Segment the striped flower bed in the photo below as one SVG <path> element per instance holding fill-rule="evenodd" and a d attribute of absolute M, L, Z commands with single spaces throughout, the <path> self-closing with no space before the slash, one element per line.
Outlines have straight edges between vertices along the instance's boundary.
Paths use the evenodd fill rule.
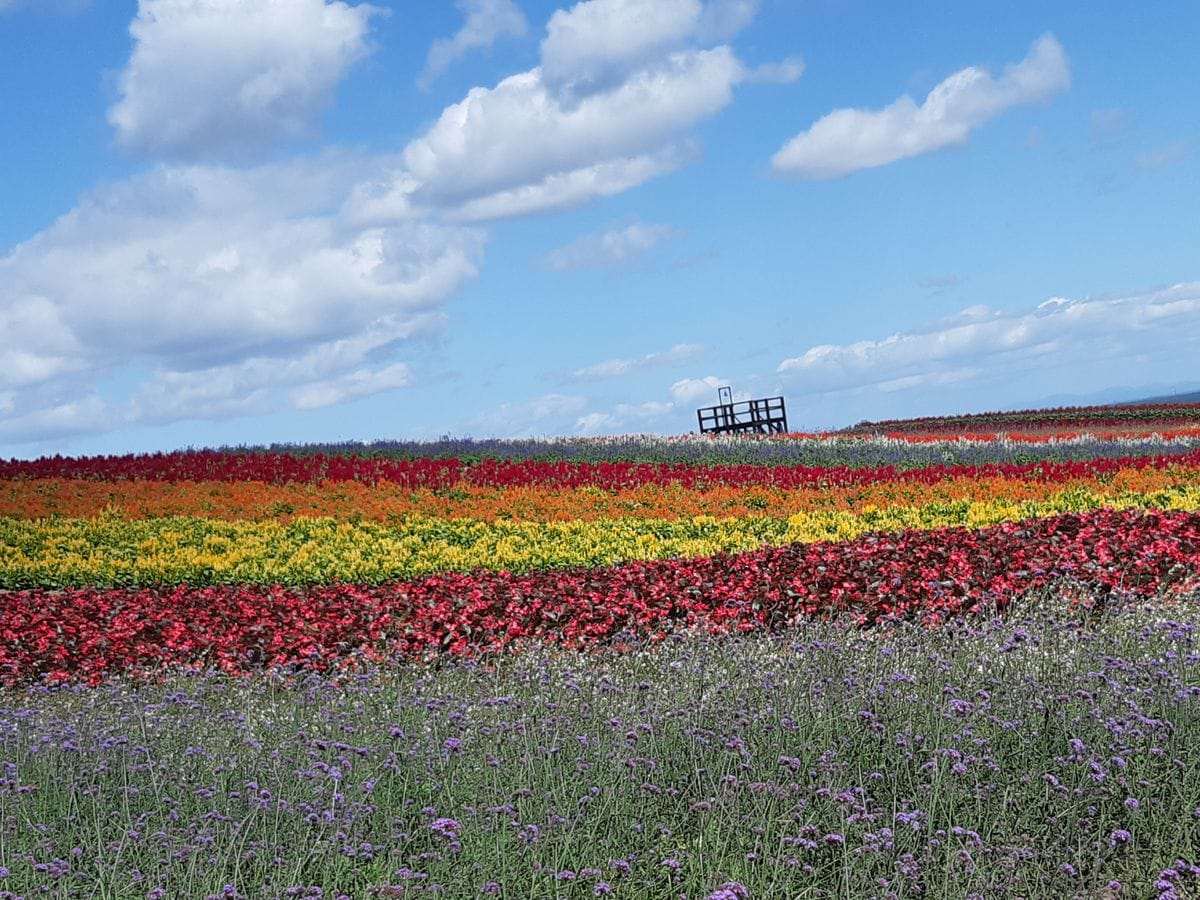
<path fill-rule="evenodd" d="M 606 460 L 488 456 L 365 455 L 243 450 L 0 463 L 0 589 L 8 592 L 0 614 L 0 671 L 9 683 L 43 677 L 92 679 L 134 666 L 217 664 L 232 671 L 266 665 L 331 667 L 348 660 L 492 652 L 531 638 L 578 647 L 607 645 L 626 633 L 655 639 L 677 628 L 777 630 L 807 617 L 850 616 L 862 624 L 899 616 L 935 619 L 970 609 L 997 609 L 1046 586 L 1066 584 L 1097 594 L 1183 595 L 1194 588 L 1200 563 L 1195 537 L 1200 499 L 1200 452 L 1185 442 L 1159 451 L 1051 460 L 1000 458 L 978 464 L 800 465 L 663 461 L 658 439 L 647 442 L 646 457 Z M 787 440 L 748 443 L 773 448 Z"/>

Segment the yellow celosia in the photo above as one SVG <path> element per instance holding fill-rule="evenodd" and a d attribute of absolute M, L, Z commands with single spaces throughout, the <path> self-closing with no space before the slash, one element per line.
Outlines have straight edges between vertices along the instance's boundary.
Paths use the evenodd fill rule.
<path fill-rule="evenodd" d="M 850 540 L 868 532 L 960 526 L 979 528 L 1003 522 L 1106 507 L 1147 507 L 1180 510 L 1200 510 L 1200 485 L 1175 484 L 1142 495 L 1132 490 L 1103 495 L 1072 487 L 1043 500 L 945 499 L 923 505 L 878 507 L 867 503 L 860 510 L 817 509 L 788 516 L 698 517 L 682 519 L 630 518 L 546 522 L 473 520 L 410 516 L 383 523 L 299 517 L 292 520 L 235 521 L 182 517 L 128 519 L 111 510 L 91 519 L 0 519 L 0 587 L 161 584 L 377 582 L 439 572 L 485 569 L 518 571 L 539 568 L 607 565 L 623 561 L 699 556 L 750 550 L 765 544 Z"/>

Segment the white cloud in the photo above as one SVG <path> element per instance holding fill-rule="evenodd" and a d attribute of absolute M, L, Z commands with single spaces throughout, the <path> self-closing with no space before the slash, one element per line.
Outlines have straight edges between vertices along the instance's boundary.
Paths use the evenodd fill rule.
<path fill-rule="evenodd" d="M 732 100 L 732 88 L 748 75 L 728 46 L 706 46 L 705 41 L 729 35 L 747 23 L 757 9 L 757 2 L 730 0 L 587 0 L 551 16 L 539 66 L 503 79 L 493 87 L 474 87 L 461 102 L 446 107 L 433 125 L 407 145 L 389 175 L 352 198 L 348 214 L 360 217 L 439 214 L 454 221 L 481 221 L 567 209 L 626 190 L 685 165 L 699 152 L 690 129 L 723 109 Z"/>
<path fill-rule="evenodd" d="M 654 178 L 679 169 L 696 155 L 691 141 L 667 146 L 655 152 L 635 156 L 612 159 L 564 172 L 553 172 L 540 176 L 534 175 L 530 183 L 467 200 L 449 211 L 445 217 L 453 221 L 474 222 L 568 210 L 599 199 L 624 192 Z"/>
<path fill-rule="evenodd" d="M 328 157 L 242 171 L 210 167 L 162 168 L 94 192 L 50 227 L 0 260 L 0 391 L 17 390 L 16 408 L 0 432 L 11 440 L 34 440 L 42 427 L 112 428 L 128 424 L 318 405 L 408 384 L 411 375 L 392 358 L 403 341 L 438 332 L 444 325 L 441 303 L 475 273 L 484 238 L 476 230 L 412 221 L 352 228 L 322 210 L 336 207 L 369 159 Z M 128 379 L 131 365 L 143 372 L 129 397 L 101 400 L 95 386 Z"/>
<path fill-rule="evenodd" d="M 367 52 L 368 19 L 377 10 L 366 4 L 352 6 L 339 0 L 139 0 L 139 13 L 129 27 L 136 46 L 119 79 L 121 99 L 108 110 L 120 147 L 135 154 L 182 160 L 245 158 L 271 148 L 280 140 L 306 136 L 330 101 L 334 87 L 350 66 Z"/>
<path fill-rule="evenodd" d="M 761 64 L 748 71 L 744 79 L 749 82 L 776 84 L 786 84 L 795 83 L 803 74 L 806 68 L 803 60 L 798 57 L 791 57 L 779 62 Z"/>
<path fill-rule="evenodd" d="M 1067 57 L 1059 43 L 1049 34 L 1037 39 L 1024 61 L 1008 67 L 998 79 L 974 66 L 957 71 L 932 89 L 920 107 L 906 94 L 881 110 L 839 109 L 830 113 L 786 143 L 771 159 L 776 172 L 808 179 L 833 179 L 858 171 L 966 142 L 972 130 L 1010 107 L 1046 100 L 1070 85 Z"/>
<path fill-rule="evenodd" d="M 758 10 L 758 0 L 641 0 L 583 0 L 567 10 L 555 11 L 547 26 L 547 34 L 541 46 L 543 84 L 558 99 L 567 103 L 619 85 L 637 72 L 656 63 L 674 51 L 728 40 L 751 22 Z"/>
<path fill-rule="evenodd" d="M 997 311 L 975 306 L 923 329 L 850 344 L 813 346 L 800 355 L 781 361 L 777 370 L 792 388 L 815 394 L 865 388 L 893 392 L 918 386 L 1017 381 L 1021 379 L 1046 379 L 1049 373 L 1105 367 L 1109 377 L 1123 365 L 1139 359 L 1155 360 L 1161 369 L 1196 352 L 1194 336 L 1200 332 L 1200 281 L 1149 293 L 1079 300 L 1052 298 L 1024 311 Z M 1156 377 L 1147 369 L 1145 378 Z"/>
<path fill-rule="evenodd" d="M 307 385 L 294 392 L 294 405 L 299 409 L 319 408 L 410 385 L 412 381 L 411 373 L 406 363 L 396 363 L 379 369 L 360 368 L 328 381 Z"/>
<path fill-rule="evenodd" d="M 604 268 L 619 268 L 630 264 L 661 243 L 680 234 L 677 228 L 667 225 L 644 224 L 635 222 L 625 226 L 610 229 L 604 232 L 582 236 L 574 241 L 547 254 L 544 261 L 549 268 L 558 271 L 566 271 L 589 267 Z"/>
<path fill-rule="evenodd" d="M 641 404 L 617 404 L 610 413 L 595 412 L 579 417 L 575 422 L 574 430 L 579 434 L 590 435 L 614 432 L 631 428 L 644 429 L 654 423 L 660 422 L 676 411 L 674 404 L 669 402 L 649 401 Z"/>
<path fill-rule="evenodd" d="M 760 0 L 707 0 L 696 30 L 696 38 L 701 42 L 729 40 L 751 23 L 759 11 Z"/>
<path fill-rule="evenodd" d="M 595 435 L 614 431 L 620 426 L 620 421 L 613 414 L 598 412 L 593 412 L 580 417 L 576 420 L 575 431 L 580 434 L 587 435 Z"/>
<path fill-rule="evenodd" d="M 426 134 L 410 143 L 403 154 L 407 170 L 420 185 L 412 194 L 417 204 L 442 208 L 504 196 L 520 201 L 522 191 L 543 188 L 553 179 L 572 179 L 582 175 L 589 183 L 588 194 L 602 197 L 607 190 L 593 181 L 615 176 L 624 188 L 630 183 L 627 161 L 651 159 L 665 151 L 678 158 L 669 148 L 692 126 L 721 110 L 732 98 L 732 87 L 742 76 L 742 66 L 726 46 L 709 50 L 674 53 L 653 67 L 642 69 L 611 90 L 593 94 L 567 107 L 548 92 L 537 69 L 506 78 L 494 88 L 473 88 L 464 100 L 447 108 Z M 639 165 L 642 174 L 657 174 L 664 165 Z M 514 203 L 513 212 L 527 212 L 530 203 Z"/>
<path fill-rule="evenodd" d="M 728 379 L 710 375 L 702 378 L 684 379 L 675 382 L 670 389 L 675 401 L 682 404 L 692 403 L 701 398 L 711 400 L 714 405 L 718 402 L 717 392 L 719 387 L 731 385 Z M 739 391 L 732 393 L 732 399 L 736 402 L 751 399 L 750 394 Z"/>
<path fill-rule="evenodd" d="M 612 359 L 575 370 L 572 374 L 571 380 L 582 381 L 590 381 L 621 377 L 657 368 L 682 365 L 693 361 L 707 353 L 709 349 L 703 345 L 680 343 L 667 350 L 648 354 L 641 357 Z"/>
<path fill-rule="evenodd" d="M 541 81 L 557 98 L 579 98 L 618 86 L 636 72 L 672 51 L 682 48 L 695 33 L 704 10 L 701 0 L 585 0 L 566 10 L 557 10 L 548 22 L 547 35 L 541 45 Z"/>
<path fill-rule="evenodd" d="M 423 85 L 427 85 L 454 62 L 473 49 L 488 47 L 502 37 L 521 37 L 527 32 L 528 26 L 524 16 L 518 7 L 510 0 L 457 0 L 456 6 L 467 15 L 463 25 L 452 38 L 435 40 L 428 53 L 426 66 L 420 80 Z"/>
<path fill-rule="evenodd" d="M 442 302 L 475 273 L 486 236 L 474 228 L 451 224 L 566 208 L 625 190 L 685 164 L 699 151 L 690 129 L 726 106 L 745 70 L 727 46 L 700 46 L 745 25 L 758 4 L 736 0 L 679 4 L 684 18 L 666 24 L 632 56 L 614 42 L 619 79 L 582 97 L 556 94 L 544 84 L 542 66 L 472 91 L 397 155 L 334 154 L 245 169 L 201 161 L 244 158 L 309 131 L 347 68 L 364 53 L 372 6 L 331 0 L 141 0 L 131 30 L 136 43 L 119 81 L 120 100 L 108 111 L 120 144 L 130 151 L 175 160 L 92 192 L 59 220 L 0 259 L 0 437 L 14 444 L 143 424 L 315 408 L 420 382 L 403 354 L 404 342 L 435 334 L 446 325 Z M 563 430 L 589 412 L 583 396 L 552 394 L 481 419 L 481 427 L 507 432 L 544 425 Z M 620 25 L 619 12 L 640 9 L 651 15 L 656 4 L 589 0 L 571 13 L 590 12 L 597 35 Z M 608 253 L 630 255 L 666 233 L 629 231 Z M 665 365 L 688 350 L 675 349 L 637 361 L 642 366 Z M 566 57 L 557 60 L 560 74 L 570 74 Z M 602 59 L 593 53 L 579 71 Z"/>

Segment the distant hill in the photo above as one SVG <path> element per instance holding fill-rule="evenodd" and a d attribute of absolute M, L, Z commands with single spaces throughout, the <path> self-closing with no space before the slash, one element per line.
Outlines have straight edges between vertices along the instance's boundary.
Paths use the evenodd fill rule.
<path fill-rule="evenodd" d="M 1183 404 L 1200 403 L 1200 391 L 1196 391 L 1188 393 L 1173 394 L 1122 402 L 1113 405 L 1122 406 L 1127 406 L 1151 404 Z"/>

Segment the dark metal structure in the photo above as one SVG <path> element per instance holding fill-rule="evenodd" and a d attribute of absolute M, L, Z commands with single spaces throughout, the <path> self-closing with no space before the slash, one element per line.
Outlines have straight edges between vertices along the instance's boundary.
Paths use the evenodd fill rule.
<path fill-rule="evenodd" d="M 701 433 L 784 433 L 788 431 L 784 397 L 776 397 L 733 402 L 731 387 L 720 387 L 718 391 L 719 405 L 698 409 L 697 414 Z"/>

